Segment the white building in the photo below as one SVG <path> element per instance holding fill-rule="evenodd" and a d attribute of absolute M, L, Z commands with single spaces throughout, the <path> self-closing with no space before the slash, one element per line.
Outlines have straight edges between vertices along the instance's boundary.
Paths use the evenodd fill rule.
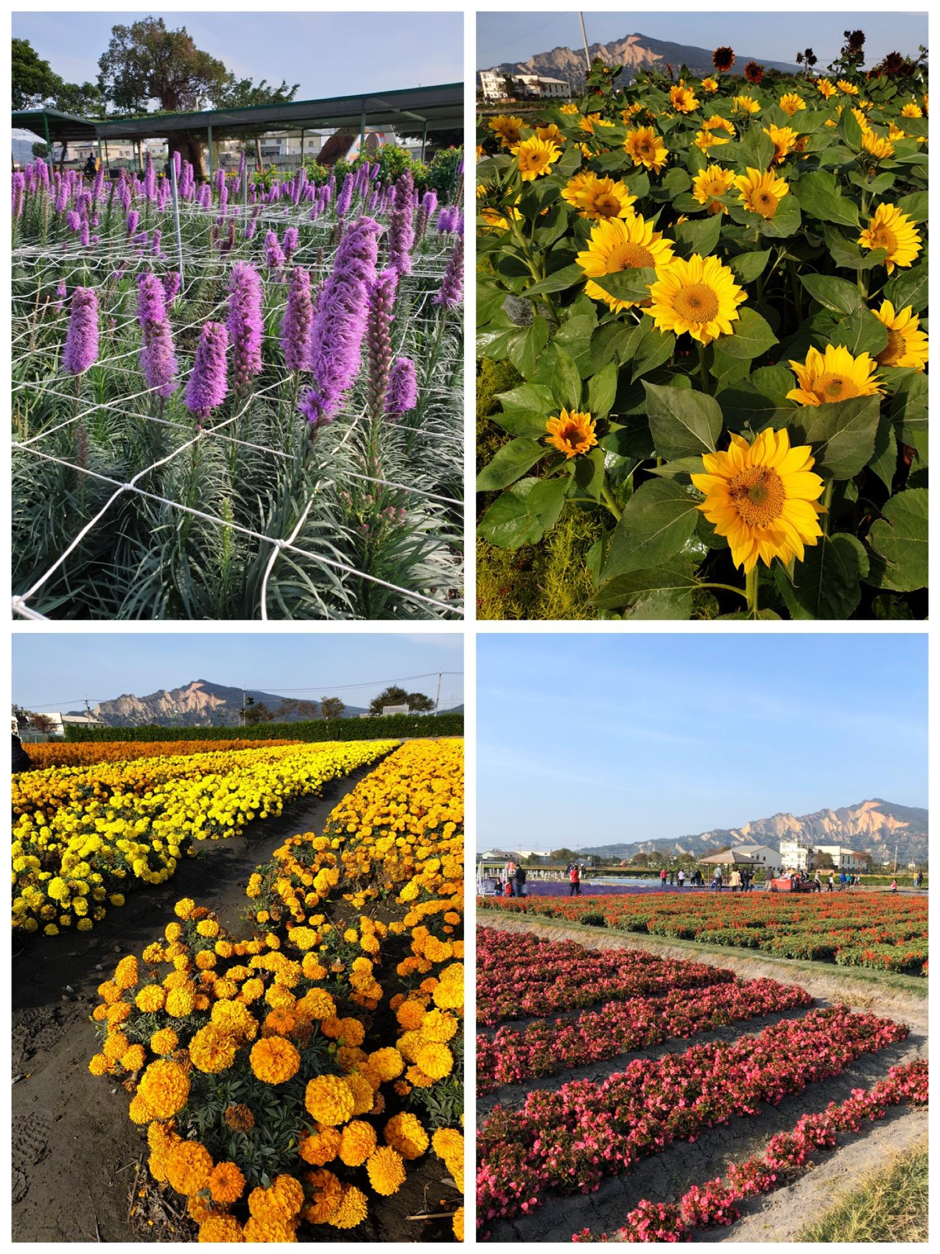
<path fill-rule="evenodd" d="M 813 846 L 798 839 L 788 838 L 780 841 L 779 853 L 785 870 L 812 871 L 815 864 Z"/>
<path fill-rule="evenodd" d="M 104 726 L 100 721 L 91 716 L 72 714 L 65 714 L 58 712 L 46 712 L 45 716 L 53 724 L 49 733 L 51 737 L 64 738 L 66 727 L 70 725 L 85 726 Z"/>
<path fill-rule="evenodd" d="M 497 100 L 503 98 L 507 93 L 507 76 L 495 69 L 479 71 L 480 87 L 485 100 Z"/>
<path fill-rule="evenodd" d="M 781 874 L 784 866 L 780 850 L 761 845 L 734 845 L 736 851 L 750 858 L 765 870 L 768 878 L 775 878 Z"/>
<path fill-rule="evenodd" d="M 869 869 L 871 859 L 869 854 L 836 845 L 828 845 L 824 846 L 816 846 L 816 853 L 825 853 L 830 857 L 836 870 L 856 873 L 860 873 Z"/>
<path fill-rule="evenodd" d="M 478 71 L 483 98 L 488 101 L 508 98 L 521 99 L 567 99 L 571 96 L 568 81 L 532 74 L 506 74 L 496 69 Z"/>

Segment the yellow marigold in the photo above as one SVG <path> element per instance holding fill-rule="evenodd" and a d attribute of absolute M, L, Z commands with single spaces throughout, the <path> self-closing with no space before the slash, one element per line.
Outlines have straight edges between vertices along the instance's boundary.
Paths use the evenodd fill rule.
<path fill-rule="evenodd" d="M 382 1081 L 390 1081 L 401 1075 L 404 1069 L 404 1063 L 401 1055 L 398 1050 L 393 1047 L 384 1047 L 369 1053 L 369 1064 L 379 1075 Z"/>
<path fill-rule="evenodd" d="M 349 1085 L 344 1078 L 332 1075 L 320 1075 L 308 1082 L 305 1093 L 305 1105 L 309 1114 L 319 1122 L 331 1126 L 336 1126 L 347 1122 L 353 1115 L 355 1104 L 353 1093 Z"/>
<path fill-rule="evenodd" d="M 136 958 L 131 955 L 120 960 L 115 970 L 115 982 L 120 989 L 128 989 L 137 984 L 139 977 L 138 964 Z"/>
<path fill-rule="evenodd" d="M 218 1074 L 228 1069 L 234 1062 L 237 1052 L 237 1045 L 231 1035 L 218 1025 L 210 1022 L 196 1032 L 189 1043 L 189 1054 L 194 1067 L 207 1074 Z"/>
<path fill-rule="evenodd" d="M 247 1243 L 277 1243 L 281 1244 L 294 1243 L 296 1239 L 296 1222 L 290 1222 L 274 1220 L 259 1220 L 252 1216 L 245 1225 L 243 1232 L 243 1240 Z"/>
<path fill-rule="evenodd" d="M 251 1067 L 256 1077 L 266 1083 L 279 1084 L 290 1080 L 300 1068 L 300 1054 L 291 1042 L 279 1036 L 271 1036 L 258 1041 L 253 1045 L 250 1056 Z"/>
<path fill-rule="evenodd" d="M 176 1063 L 169 1060 L 161 1059 L 149 1064 L 140 1081 L 139 1092 L 157 1119 L 168 1119 L 178 1113 L 187 1103 L 190 1087 L 190 1081 L 185 1071 Z"/>
<path fill-rule="evenodd" d="M 429 1144 L 429 1137 L 417 1117 L 409 1112 L 402 1112 L 389 1119 L 384 1128 L 384 1137 L 388 1145 L 407 1160 L 414 1160 L 426 1152 Z"/>
<path fill-rule="evenodd" d="M 99 1053 L 92 1056 L 88 1064 L 88 1068 L 91 1074 L 95 1076 L 101 1076 L 107 1073 L 111 1065 L 110 1061 L 104 1053 Z"/>
<path fill-rule="evenodd" d="M 220 1162 L 211 1171 L 208 1182 L 208 1187 L 214 1201 L 223 1204 L 232 1204 L 240 1198 L 244 1190 L 245 1184 L 245 1178 L 240 1168 L 233 1162 Z"/>
<path fill-rule="evenodd" d="M 354 1186 L 350 1186 L 344 1190 L 342 1198 L 338 1206 L 327 1221 L 330 1225 L 339 1229 L 350 1229 L 355 1227 L 365 1219 L 368 1212 L 367 1201 L 365 1194 Z"/>
<path fill-rule="evenodd" d="M 331 1127 L 321 1127 L 316 1132 L 306 1133 L 302 1136 L 299 1146 L 300 1157 L 306 1162 L 315 1166 L 323 1166 L 327 1163 L 332 1162 L 339 1154 L 343 1134 L 338 1129 Z"/>
<path fill-rule="evenodd" d="M 361 1120 L 353 1120 L 342 1129 L 339 1157 L 349 1167 L 359 1167 L 366 1161 L 376 1148 L 376 1135 L 372 1126 Z"/>
<path fill-rule="evenodd" d="M 190 916 L 195 908 L 195 904 L 193 900 L 188 898 L 184 898 L 179 901 L 174 908 L 174 912 L 179 919 L 187 920 Z"/>
<path fill-rule="evenodd" d="M 138 993 L 135 999 L 135 1003 L 138 1009 L 145 1013 L 153 1013 L 163 1009 L 166 995 L 161 985 L 157 984 L 150 984 L 144 986 Z"/>
<path fill-rule="evenodd" d="M 102 1047 L 104 1055 L 113 1061 L 118 1061 L 128 1049 L 130 1045 L 128 1038 L 122 1032 L 114 1031 L 109 1034 L 105 1040 Z"/>
<path fill-rule="evenodd" d="M 376 1149 L 369 1158 L 367 1164 L 367 1171 L 371 1185 L 375 1192 L 383 1196 L 391 1196 L 398 1192 L 405 1179 L 405 1170 L 402 1156 L 390 1147 L 385 1146 Z"/>
<path fill-rule="evenodd" d="M 144 1066 L 146 1059 L 146 1054 L 142 1044 L 135 1043 L 121 1056 L 121 1064 L 127 1071 L 134 1071 L 138 1070 Z"/>
<path fill-rule="evenodd" d="M 335 1173 L 325 1170 L 304 1173 L 304 1180 L 310 1193 L 310 1199 L 301 1212 L 303 1219 L 312 1224 L 324 1223 L 337 1210 L 343 1198 L 343 1187 Z"/>
<path fill-rule="evenodd" d="M 213 1165 L 211 1156 L 206 1148 L 199 1141 L 181 1141 L 167 1151 L 165 1163 L 167 1180 L 176 1191 L 187 1196 L 195 1194 L 206 1188 Z"/>
<path fill-rule="evenodd" d="M 170 1054 L 178 1047 L 178 1037 L 175 1031 L 169 1028 L 159 1030 L 152 1035 L 149 1042 L 151 1051 L 158 1055 L 165 1055 Z"/>
<path fill-rule="evenodd" d="M 423 1072 L 433 1079 L 438 1080 L 443 1078 L 450 1074 L 453 1068 L 453 1056 L 450 1049 L 446 1045 L 431 1041 L 419 1045 L 416 1051 L 416 1062 Z"/>
<path fill-rule="evenodd" d="M 446 1162 L 453 1160 L 462 1162 L 464 1153 L 464 1139 L 463 1134 L 459 1129 L 451 1128 L 439 1128 L 432 1137 L 432 1147 L 435 1154 Z"/>
<path fill-rule="evenodd" d="M 282 1174 L 277 1176 L 269 1188 L 255 1188 L 249 1196 L 248 1203 L 251 1216 L 263 1222 L 284 1222 L 292 1220 L 299 1212 L 304 1202 L 303 1188 L 299 1180 L 290 1175 Z"/>
<path fill-rule="evenodd" d="M 176 1018 L 183 1018 L 193 1013 L 195 1006 L 195 996 L 190 988 L 172 988 L 166 997 L 166 1010 L 169 1015 Z"/>
<path fill-rule="evenodd" d="M 152 1117 L 152 1112 L 138 1093 L 133 1098 L 129 1106 L 128 1113 L 130 1120 L 138 1125 L 149 1123 Z"/>
<path fill-rule="evenodd" d="M 465 1209 L 462 1205 L 455 1212 L 453 1217 L 452 1226 L 455 1238 L 459 1242 L 464 1242 L 464 1215 Z"/>
<path fill-rule="evenodd" d="M 350 1074 L 346 1076 L 346 1081 L 352 1093 L 354 1101 L 353 1115 L 366 1114 L 372 1111 L 374 1103 L 374 1090 L 365 1077 L 358 1074 Z"/>
<path fill-rule="evenodd" d="M 198 1242 L 213 1243 L 221 1243 L 242 1242 L 244 1238 L 241 1224 L 232 1215 L 210 1215 L 199 1227 Z"/>
<path fill-rule="evenodd" d="M 196 926 L 196 931 L 201 937 L 213 939 L 218 937 L 220 930 L 219 925 L 214 919 L 208 918 L 200 921 Z"/>

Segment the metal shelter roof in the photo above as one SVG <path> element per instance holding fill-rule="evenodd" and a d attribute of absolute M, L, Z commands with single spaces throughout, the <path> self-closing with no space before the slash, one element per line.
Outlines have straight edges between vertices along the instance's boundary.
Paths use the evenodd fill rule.
<path fill-rule="evenodd" d="M 228 130 L 263 132 L 272 128 L 285 128 L 386 126 L 432 131 L 463 127 L 463 83 L 453 83 L 306 101 L 228 109 L 216 109 L 189 113 L 155 114 L 104 121 L 86 120 L 48 110 L 13 112 L 13 126 L 31 130 L 54 141 L 86 139 L 138 139 L 167 136 L 176 132 L 211 129 L 217 135 Z"/>

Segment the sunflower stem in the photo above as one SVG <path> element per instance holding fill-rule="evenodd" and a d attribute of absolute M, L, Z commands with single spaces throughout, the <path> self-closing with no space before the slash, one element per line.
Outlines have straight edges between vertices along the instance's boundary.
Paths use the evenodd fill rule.
<path fill-rule="evenodd" d="M 621 516 L 621 512 L 618 507 L 609 486 L 606 475 L 605 476 L 601 489 L 602 496 L 607 507 L 619 523 Z"/>
<path fill-rule="evenodd" d="M 759 573 L 759 566 L 755 563 L 751 570 L 746 573 L 746 586 L 745 593 L 748 605 L 748 610 L 751 616 L 756 616 L 758 611 Z"/>
<path fill-rule="evenodd" d="M 825 508 L 826 512 L 822 517 L 821 523 L 822 529 L 824 534 L 828 535 L 830 528 L 830 514 L 834 483 L 834 480 L 830 478 L 826 482 L 822 503 Z"/>
<path fill-rule="evenodd" d="M 722 590 L 734 593 L 746 600 L 748 599 L 746 591 L 733 585 L 721 583 L 700 583 L 698 586 L 703 589 L 709 589 Z"/>
<path fill-rule="evenodd" d="M 709 391 L 709 379 L 706 367 L 705 354 L 705 346 L 701 343 L 697 342 L 699 362 L 699 367 L 703 390 L 707 394 Z"/>

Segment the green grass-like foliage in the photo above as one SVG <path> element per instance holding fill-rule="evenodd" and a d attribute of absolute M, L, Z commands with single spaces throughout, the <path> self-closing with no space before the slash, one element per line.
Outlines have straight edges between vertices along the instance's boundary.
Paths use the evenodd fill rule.
<path fill-rule="evenodd" d="M 66 740 L 70 742 L 138 742 L 187 740 L 237 740 L 290 739 L 305 742 L 353 741 L 375 738 L 428 738 L 463 735 L 463 716 L 460 712 L 434 715 L 395 715 L 375 717 L 308 720 L 289 723 L 266 723 L 244 727 L 166 727 L 154 725 L 125 727 L 94 727 L 67 725 Z"/>
<path fill-rule="evenodd" d="M 911 1151 L 898 1155 L 887 1165 L 872 1173 L 862 1185 L 846 1195 L 829 1211 L 802 1229 L 794 1239 L 799 1242 L 844 1243 L 925 1243 L 928 1239 L 928 1151 L 926 1140 Z"/>

